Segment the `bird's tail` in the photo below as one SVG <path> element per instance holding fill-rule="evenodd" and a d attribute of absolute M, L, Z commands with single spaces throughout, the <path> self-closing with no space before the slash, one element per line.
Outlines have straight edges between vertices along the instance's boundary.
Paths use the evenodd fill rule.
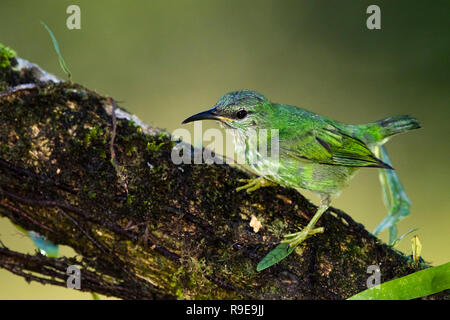
<path fill-rule="evenodd" d="M 400 115 L 383 119 L 369 124 L 363 125 L 361 129 L 365 132 L 364 140 L 369 143 L 383 144 L 392 136 L 397 134 L 420 128 L 421 126 L 418 120 L 408 115 Z"/>
<path fill-rule="evenodd" d="M 397 134 L 420 128 L 420 124 L 418 120 L 408 115 L 402 115 L 398 116 L 394 116 L 376 122 L 380 126 L 379 130 L 381 135 L 383 139 L 391 136 Z"/>

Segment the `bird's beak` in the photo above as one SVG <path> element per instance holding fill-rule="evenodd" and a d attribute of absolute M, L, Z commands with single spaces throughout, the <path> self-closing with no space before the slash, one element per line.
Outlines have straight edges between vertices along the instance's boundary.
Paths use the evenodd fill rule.
<path fill-rule="evenodd" d="M 211 120 L 228 121 L 232 121 L 232 119 L 219 115 L 215 113 L 216 109 L 217 108 L 213 108 L 206 111 L 201 112 L 191 116 L 184 120 L 182 123 L 183 124 L 200 120 Z"/>

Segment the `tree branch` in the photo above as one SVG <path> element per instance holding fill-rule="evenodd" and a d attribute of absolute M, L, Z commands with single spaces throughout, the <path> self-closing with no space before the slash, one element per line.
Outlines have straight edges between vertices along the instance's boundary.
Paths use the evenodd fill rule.
<path fill-rule="evenodd" d="M 279 187 L 262 189 L 250 195 L 235 191 L 239 179 L 248 175 L 228 165 L 175 165 L 171 160 L 171 152 L 175 143 L 166 132 L 146 125 L 118 106 L 112 98 L 103 96 L 80 85 L 65 83 L 25 60 L 13 57 L 11 66 L 0 68 L 0 214 L 26 229 L 38 232 L 54 242 L 72 247 L 82 259 L 50 258 L 38 254 L 27 255 L 0 248 L 0 266 L 30 281 L 65 286 L 67 266 L 74 264 L 81 267 L 82 289 L 125 299 L 203 298 L 304 299 L 343 299 L 365 289 L 368 265 L 380 264 L 383 281 L 406 275 L 427 266 L 417 266 L 401 253 L 382 243 L 342 211 L 332 208 L 318 223 L 325 228 L 325 233 L 308 239 L 302 255 L 293 254 L 279 264 L 260 273 L 256 273 L 256 265 L 266 253 L 276 245 L 284 233 L 295 231 L 306 224 L 316 208 L 296 191 Z M 262 222 L 262 229 L 256 233 L 249 225 L 252 215 Z"/>

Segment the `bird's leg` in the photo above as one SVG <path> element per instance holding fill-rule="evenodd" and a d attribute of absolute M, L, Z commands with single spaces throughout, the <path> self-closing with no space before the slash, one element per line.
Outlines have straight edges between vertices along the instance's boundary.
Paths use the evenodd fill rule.
<path fill-rule="evenodd" d="M 244 185 L 237 188 L 236 189 L 237 192 L 242 190 L 246 190 L 248 194 L 262 187 L 276 186 L 276 184 L 271 182 L 263 177 L 257 177 L 259 178 L 249 179 L 240 179 L 239 182 L 246 182 L 248 183 Z"/>
<path fill-rule="evenodd" d="M 376 228 L 373 233 L 376 235 L 386 228 L 389 228 L 389 244 L 393 244 L 397 237 L 397 230 L 396 223 L 401 219 L 410 214 L 410 206 L 411 204 L 401 183 L 395 171 L 386 169 L 380 169 L 379 176 L 382 189 L 383 201 L 388 210 L 388 214 Z M 373 148 L 374 154 L 385 163 L 391 165 L 390 160 L 384 147 L 382 146 L 377 146 Z"/>
<path fill-rule="evenodd" d="M 315 214 L 306 227 L 300 231 L 296 233 L 290 234 L 285 235 L 281 243 L 288 244 L 290 248 L 296 247 L 305 240 L 312 235 L 319 233 L 324 233 L 324 227 L 314 228 L 317 222 L 322 215 L 329 208 L 330 202 L 330 196 L 324 196 L 321 200 L 321 204 L 318 208 Z"/>

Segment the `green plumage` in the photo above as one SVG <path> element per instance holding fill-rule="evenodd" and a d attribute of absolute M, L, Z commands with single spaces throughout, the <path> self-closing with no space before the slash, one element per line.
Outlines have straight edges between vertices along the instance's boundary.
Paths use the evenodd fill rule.
<path fill-rule="evenodd" d="M 245 166 L 260 177 L 237 189 L 251 192 L 262 186 L 268 186 L 272 183 L 297 189 L 308 189 L 320 195 L 321 203 L 315 215 L 302 231 L 285 236 L 285 240 L 258 264 L 257 271 L 262 270 L 276 263 L 291 253 L 294 248 L 310 236 L 322 232 L 324 228 L 315 228 L 315 224 L 328 207 L 333 195 L 338 195 L 359 168 L 370 167 L 392 170 L 392 167 L 375 156 L 374 151 L 378 150 L 391 136 L 414 129 L 420 128 L 418 121 L 407 115 L 397 116 L 362 125 L 347 125 L 294 106 L 273 103 L 262 95 L 253 91 L 242 90 L 229 93 L 223 96 L 212 109 L 197 114 L 186 119 L 183 123 L 207 119 L 217 120 L 232 132 L 235 138 L 236 153 L 245 156 Z M 267 153 L 261 150 L 261 140 L 265 140 L 262 145 L 266 147 Z M 276 151 L 276 156 L 269 154 L 269 150 Z M 266 134 L 259 135 L 263 130 Z"/>
<path fill-rule="evenodd" d="M 293 106 L 273 103 L 260 94 L 252 91 L 243 90 L 230 93 L 222 97 L 213 109 L 213 113 L 231 120 L 221 122 L 225 127 L 234 129 L 236 151 L 245 153 L 246 159 L 246 167 L 271 181 L 284 186 L 311 190 L 321 194 L 336 194 L 344 187 L 358 168 L 363 167 L 371 167 L 392 169 L 389 165 L 377 158 L 371 150 L 371 146 L 384 143 L 392 135 L 420 127 L 417 120 L 409 116 L 398 116 L 363 125 L 346 125 L 303 109 Z M 251 132 L 257 132 L 262 129 L 266 129 L 269 133 L 272 129 L 278 130 L 279 144 L 279 163 L 273 163 L 265 157 L 258 154 L 258 146 L 255 139 L 249 139 Z M 238 111 L 246 113 L 245 117 L 239 120 Z M 268 149 L 270 149 L 270 133 L 267 138 Z"/>

